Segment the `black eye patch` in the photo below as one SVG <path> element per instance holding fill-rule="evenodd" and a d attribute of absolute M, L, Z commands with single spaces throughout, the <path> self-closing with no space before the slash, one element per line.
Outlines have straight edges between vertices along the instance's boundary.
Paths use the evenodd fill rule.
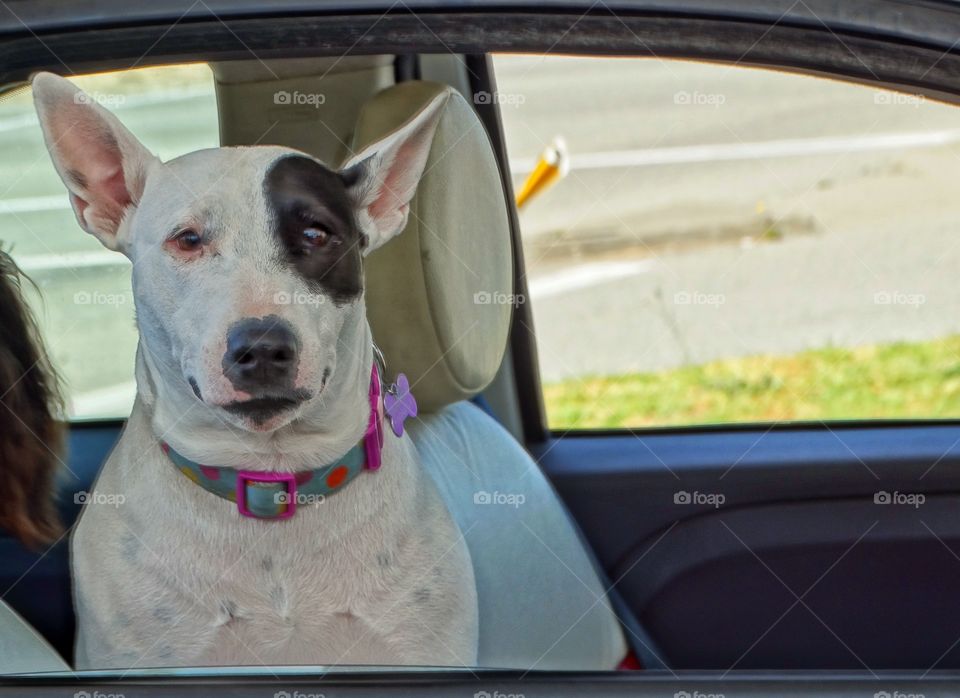
<path fill-rule="evenodd" d="M 362 292 L 361 235 L 357 225 L 347 183 L 339 174 L 304 156 L 290 155 L 277 160 L 267 172 L 264 185 L 267 202 L 273 217 L 273 229 L 287 262 L 315 289 L 330 296 L 336 304 L 343 304 L 355 298 Z"/>

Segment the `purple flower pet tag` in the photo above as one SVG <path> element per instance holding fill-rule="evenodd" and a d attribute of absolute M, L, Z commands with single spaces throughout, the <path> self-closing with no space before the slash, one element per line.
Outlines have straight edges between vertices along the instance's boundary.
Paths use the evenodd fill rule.
<path fill-rule="evenodd" d="M 417 403 L 414 397 L 410 392 L 409 382 L 405 374 L 401 373 L 397 377 L 396 382 L 389 386 L 384 397 L 385 412 L 389 417 L 392 429 L 398 437 L 403 435 L 404 429 L 404 421 L 409 418 L 416 417 L 418 413 Z"/>

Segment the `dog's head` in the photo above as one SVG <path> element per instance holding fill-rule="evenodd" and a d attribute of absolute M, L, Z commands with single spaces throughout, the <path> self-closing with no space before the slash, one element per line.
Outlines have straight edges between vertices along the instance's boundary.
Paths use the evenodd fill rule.
<path fill-rule="evenodd" d="M 343 168 L 333 169 L 303 153 L 282 147 L 219 148 L 194 152 L 164 163 L 155 158 L 116 118 L 64 79 L 44 72 L 33 78 L 34 98 L 48 149 L 67 190 L 80 226 L 107 247 L 124 253 L 133 263 L 133 285 L 141 347 L 156 368 L 158 388 L 179 401 L 198 400 L 234 426 L 257 432 L 274 431 L 320 403 L 340 364 L 355 365 L 351 352 L 361 354 L 364 349 L 339 340 L 344 325 L 363 312 L 362 257 L 402 231 L 446 97 L 440 96 L 397 131 L 351 158 Z"/>

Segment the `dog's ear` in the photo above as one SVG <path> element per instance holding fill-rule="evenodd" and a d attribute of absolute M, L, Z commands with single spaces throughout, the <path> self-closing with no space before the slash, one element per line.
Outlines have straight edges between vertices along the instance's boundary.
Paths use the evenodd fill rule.
<path fill-rule="evenodd" d="M 47 148 L 57 171 L 69 191 L 70 200 L 81 228 L 95 236 L 108 248 L 123 251 L 125 242 L 122 238 L 121 224 L 125 216 L 139 203 L 149 168 L 157 159 L 110 113 L 69 81 L 50 73 L 37 73 L 32 80 L 33 96 Z"/>
<path fill-rule="evenodd" d="M 449 95 L 440 94 L 401 127 L 351 157 L 339 171 L 355 202 L 359 227 L 366 238 L 364 254 L 376 249 L 403 230 L 408 218 L 410 205 L 427 162 L 436 129 Z"/>

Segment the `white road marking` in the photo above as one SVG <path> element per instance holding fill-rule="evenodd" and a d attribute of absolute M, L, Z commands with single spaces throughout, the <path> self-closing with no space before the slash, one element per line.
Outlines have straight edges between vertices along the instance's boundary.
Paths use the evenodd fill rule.
<path fill-rule="evenodd" d="M 849 136 L 697 145 L 587 153 L 572 153 L 571 158 L 571 170 L 595 170 L 664 165 L 779 158 L 821 154 L 936 147 L 960 142 L 960 129 L 938 131 L 878 134 L 862 136 Z M 70 209 L 66 195 L 52 195 L 0 200 L 0 215 Z M 531 159 L 516 159 L 511 161 L 511 173 L 517 177 L 531 172 L 536 162 Z M 156 103 L 191 98 L 197 95 L 186 95 L 176 98 L 155 99 Z M 4 131 L 6 122 L 0 120 L 0 131 Z M 36 122 L 35 117 L 28 115 L 32 123 Z M 9 122 L 22 120 L 18 118 Z"/>
<path fill-rule="evenodd" d="M 90 418 L 121 415 L 125 417 L 129 414 L 136 394 L 136 381 L 129 381 L 104 388 L 80 394 L 72 398 L 69 407 L 69 415 L 73 418 Z"/>
<path fill-rule="evenodd" d="M 583 265 L 531 280 L 528 287 L 531 297 L 538 298 L 550 297 L 636 275 L 649 271 L 655 265 L 649 260 L 625 262 L 600 262 Z"/>
<path fill-rule="evenodd" d="M 0 133 L 7 131 L 36 126 L 38 123 L 37 117 L 33 112 L 0 120 Z"/>
<path fill-rule="evenodd" d="M 590 170 L 695 163 L 763 159 L 821 154 L 935 147 L 960 142 L 960 129 L 936 131 L 776 140 L 755 142 L 724 143 L 587 153 L 570 152 L 570 170 Z M 516 176 L 528 174 L 536 164 L 534 159 L 518 159 L 511 162 L 511 173 Z"/>
<path fill-rule="evenodd" d="M 108 251 L 94 251 L 92 252 L 76 252 L 57 254 L 19 255 L 13 255 L 17 265 L 26 273 L 64 269 L 88 268 L 93 267 L 122 265 L 129 264 L 129 260 L 120 253 Z"/>
<path fill-rule="evenodd" d="M 55 195 L 17 198 L 19 199 L 0 199 L 0 215 L 6 214 L 29 213 L 56 210 L 70 210 L 68 194 L 64 193 Z"/>
<path fill-rule="evenodd" d="M 123 97 L 122 101 L 109 104 L 109 109 L 114 112 L 147 106 L 185 101 L 212 95 L 212 88 L 205 86 L 197 86 L 190 88 L 172 89 L 136 95 L 115 95 Z M 38 120 L 36 114 L 32 112 L 0 120 L 0 133 L 30 127 L 38 126 Z M 98 93 L 94 91 L 92 96 L 97 97 Z"/>

